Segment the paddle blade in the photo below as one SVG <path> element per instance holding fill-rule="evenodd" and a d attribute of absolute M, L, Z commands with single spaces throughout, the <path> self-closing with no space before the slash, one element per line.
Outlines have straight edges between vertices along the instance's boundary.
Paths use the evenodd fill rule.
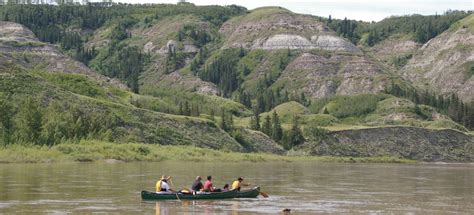
<path fill-rule="evenodd" d="M 264 192 L 260 192 L 260 196 L 261 194 L 264 198 L 268 198 L 270 196 L 268 194 Z"/>

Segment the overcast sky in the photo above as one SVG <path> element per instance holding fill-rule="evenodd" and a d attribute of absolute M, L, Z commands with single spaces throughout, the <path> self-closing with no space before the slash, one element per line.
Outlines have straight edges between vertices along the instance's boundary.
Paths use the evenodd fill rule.
<path fill-rule="evenodd" d="M 368 21 L 378 21 L 389 16 L 394 15 L 421 14 L 428 15 L 437 13 L 440 14 L 449 9 L 456 10 L 473 10 L 474 6 L 474 0 L 186 0 L 189 2 L 199 5 L 228 5 L 235 4 L 243 6 L 249 9 L 265 6 L 282 6 L 295 12 L 327 17 L 330 16 L 343 19 L 345 17 L 352 19 Z M 116 1 L 132 3 L 175 3 L 179 0 L 114 0 Z"/>

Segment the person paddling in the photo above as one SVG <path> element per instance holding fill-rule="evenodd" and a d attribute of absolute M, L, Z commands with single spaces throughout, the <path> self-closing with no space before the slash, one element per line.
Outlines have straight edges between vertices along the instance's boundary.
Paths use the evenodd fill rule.
<path fill-rule="evenodd" d="M 168 182 L 171 178 L 171 176 L 165 177 L 167 176 L 162 176 L 160 180 L 157 181 L 156 186 L 156 192 L 175 192 L 175 190 L 171 189 L 169 185 L 168 186 Z"/>
<path fill-rule="evenodd" d="M 201 181 L 202 180 L 201 176 L 197 176 L 191 187 L 192 192 L 195 192 L 202 191 L 204 187 Z"/>
<path fill-rule="evenodd" d="M 240 191 L 241 190 L 241 186 L 248 186 L 251 184 L 247 183 L 243 183 L 243 179 L 244 181 L 243 177 L 239 177 L 237 180 L 232 183 L 232 187 L 231 190 L 236 190 Z"/>

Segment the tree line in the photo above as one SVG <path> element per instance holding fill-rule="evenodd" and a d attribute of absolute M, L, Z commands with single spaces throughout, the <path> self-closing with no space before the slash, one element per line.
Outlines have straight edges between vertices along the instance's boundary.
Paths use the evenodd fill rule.
<path fill-rule="evenodd" d="M 407 34 L 412 36 L 413 40 L 419 43 L 424 43 L 440 34 L 449 28 L 453 24 L 469 15 L 472 12 L 466 11 L 449 10 L 440 15 L 439 14 L 426 16 L 414 14 L 415 15 L 399 16 L 390 17 L 378 22 L 372 22 L 372 23 L 360 21 L 344 19 L 333 19 L 331 15 L 327 18 L 319 17 L 319 20 L 323 22 L 330 28 L 341 36 L 346 38 L 356 45 L 362 43 L 372 46 L 384 40 L 393 35 L 400 34 Z"/>
<path fill-rule="evenodd" d="M 385 92 L 392 95 L 409 99 L 416 104 L 421 104 L 428 105 L 433 107 L 439 112 L 445 114 L 455 121 L 463 125 L 470 130 L 474 129 L 474 100 L 469 103 L 464 103 L 456 94 L 452 94 L 449 96 L 436 95 L 435 93 L 427 91 L 420 92 L 413 88 L 404 88 L 392 82 L 390 86 L 385 89 Z"/>
<path fill-rule="evenodd" d="M 47 106 L 43 102 L 36 98 L 30 97 L 25 98 L 21 103 L 16 104 L 10 101 L 12 99 L 7 96 L 0 95 L 0 134 L 2 145 L 19 144 L 30 144 L 51 146 L 63 142 L 71 140 L 78 140 L 88 138 L 92 138 L 112 140 L 113 136 L 112 130 L 121 123 L 121 119 L 114 114 L 106 110 L 86 111 L 77 104 L 67 104 L 53 100 L 48 101 Z"/>
<path fill-rule="evenodd" d="M 305 141 L 300 125 L 300 120 L 298 116 L 294 117 L 290 130 L 286 131 L 282 128 L 281 122 L 276 110 L 271 113 L 267 113 L 262 123 L 260 113 L 256 110 L 250 120 L 249 127 L 254 130 L 260 131 L 264 133 L 288 150 L 296 146 L 303 144 Z"/>

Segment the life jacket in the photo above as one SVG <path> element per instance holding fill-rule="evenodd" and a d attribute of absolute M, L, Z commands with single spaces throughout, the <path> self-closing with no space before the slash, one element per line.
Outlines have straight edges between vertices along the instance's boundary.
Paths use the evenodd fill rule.
<path fill-rule="evenodd" d="M 237 180 L 233 182 L 232 185 L 232 189 L 230 190 L 239 190 L 240 191 L 241 184 L 240 181 Z"/>
<path fill-rule="evenodd" d="M 161 179 L 157 181 L 156 186 L 156 192 L 161 192 L 161 186 L 162 180 Z"/>

